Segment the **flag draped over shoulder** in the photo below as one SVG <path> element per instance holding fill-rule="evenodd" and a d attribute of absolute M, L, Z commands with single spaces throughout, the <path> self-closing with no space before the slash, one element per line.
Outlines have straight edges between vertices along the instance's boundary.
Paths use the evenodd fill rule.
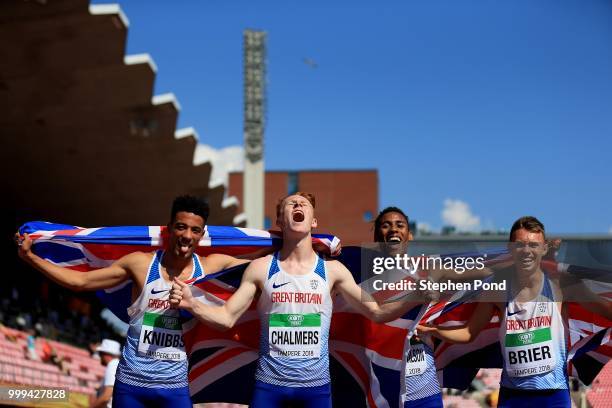
<path fill-rule="evenodd" d="M 330 336 L 330 347 L 334 403 L 350 406 L 399 407 L 404 357 L 408 329 L 405 318 L 382 325 L 374 323 L 353 312 L 340 297 L 335 301 Z M 217 401 L 246 403 L 250 401 L 254 379 L 255 364 L 259 349 L 259 322 L 254 303 L 232 329 L 222 333 L 191 319 L 184 324 L 184 338 L 190 364 L 189 377 L 193 402 Z M 135 251 L 151 251 L 163 247 L 165 228 L 144 226 L 88 228 L 42 222 L 30 222 L 20 228 L 20 233 L 28 233 L 34 241 L 33 250 L 40 256 L 59 265 L 84 272 L 106 266 L 122 256 Z M 197 253 L 203 255 L 212 253 L 245 254 L 266 246 L 280 245 L 280 236 L 264 231 L 240 228 L 208 226 Z M 194 294 L 207 303 L 219 305 L 226 301 L 239 285 L 245 265 L 208 275 L 192 284 Z M 126 309 L 130 302 L 131 282 L 116 288 L 99 292 L 100 299 L 118 316 L 127 322 Z M 340 247 L 338 238 L 330 235 L 314 234 L 313 241 L 318 249 L 327 248 L 328 254 L 337 255 Z M 344 248 L 345 263 L 358 265 L 360 248 Z M 359 269 L 350 268 L 358 282 Z"/>
<path fill-rule="evenodd" d="M 565 302 L 568 310 L 566 325 L 569 329 L 566 340 L 568 351 L 567 371 L 569 375 L 580 379 L 584 384 L 589 385 L 608 361 L 612 358 L 612 321 L 589 311 L 577 302 Z M 434 350 L 436 366 L 440 373 L 441 386 L 463 390 L 468 388 L 479 368 L 502 368 L 502 355 L 499 340 L 500 316 L 496 314 L 472 342 L 465 344 L 451 344 L 434 338 Z M 463 325 L 470 319 L 477 304 L 473 302 L 480 292 L 474 291 L 462 291 L 429 306 L 420 324 L 431 324 L 450 327 Z M 590 289 L 602 297 L 612 301 L 611 284 L 591 282 Z M 549 276 L 558 274 L 560 269 L 568 270 L 566 265 L 547 260 L 542 263 L 543 269 Z M 585 268 L 575 268 L 576 274 L 589 271 Z"/>
<path fill-rule="evenodd" d="M 374 323 L 352 310 L 338 295 L 334 300 L 334 308 L 330 331 L 329 346 L 333 404 L 339 406 L 399 407 L 402 390 L 402 375 L 405 362 L 406 343 L 409 330 L 407 319 L 400 319 L 384 324 Z M 233 328 L 224 332 L 218 331 L 192 319 L 183 326 L 185 346 L 190 362 L 189 380 L 193 403 L 219 401 L 249 403 L 252 393 L 256 363 L 259 354 L 260 324 L 254 301 Z M 241 267 L 200 278 L 192 286 L 192 293 L 201 301 L 210 305 L 222 305 L 236 289 L 240 282 Z M 342 260 L 359 280 L 360 247 L 342 248 Z"/>
<path fill-rule="evenodd" d="M 338 296 L 334 302 L 329 348 L 334 404 L 341 406 L 402 407 L 401 395 L 405 392 L 403 373 L 409 346 L 408 335 L 412 330 L 419 308 L 412 310 L 402 318 L 385 324 L 373 323 L 353 310 Z M 215 330 L 188 317 L 183 327 L 185 344 L 189 359 L 189 378 L 193 402 L 217 401 L 249 403 L 253 387 L 255 366 L 259 351 L 259 321 L 254 302 L 232 329 L 224 332 Z M 163 248 L 165 228 L 148 226 L 86 228 L 32 221 L 21 227 L 20 232 L 30 234 L 34 241 L 33 250 L 40 256 L 62 266 L 81 271 L 86 271 L 106 266 L 127 253 Z M 569 304 L 568 372 L 589 384 L 612 355 L 611 322 L 587 311 L 578 304 Z M 480 367 L 501 367 L 501 354 L 498 341 L 499 317 L 495 316 L 473 343 L 458 345 L 437 342 L 435 348 L 436 364 L 442 379 L 442 386 L 465 390 Z M 247 254 L 263 247 L 280 246 L 280 236 L 264 231 L 242 228 L 208 226 L 196 252 L 201 255 L 223 253 L 232 255 Z M 428 307 L 420 322 L 447 325 L 465 324 L 476 306 L 472 301 L 478 292 L 460 292 Z M 193 283 L 193 294 L 208 304 L 221 305 L 232 295 L 239 285 L 245 265 L 206 276 Z M 131 286 L 131 282 L 98 293 L 104 303 L 119 317 L 127 321 L 126 309 L 130 300 Z M 356 281 L 360 281 L 360 247 L 343 248 L 342 262 L 351 270 Z M 334 235 L 313 235 L 314 245 L 336 256 L 339 251 L 339 241 Z M 602 289 L 599 293 L 610 298 L 610 293 Z"/>
<path fill-rule="evenodd" d="M 136 251 L 150 252 L 164 247 L 164 243 L 167 238 L 166 226 L 126 226 L 87 228 L 39 221 L 25 223 L 19 230 L 20 234 L 28 233 L 33 241 L 33 251 L 41 257 L 61 266 L 80 271 L 88 271 L 105 267 L 123 256 Z M 281 245 L 281 236 L 277 233 L 254 229 L 225 226 L 206 226 L 204 235 L 195 252 L 203 256 L 213 253 L 221 253 L 231 255 L 241 255 L 251 253 L 262 248 Z M 131 280 L 117 287 L 97 292 L 103 303 L 117 316 L 124 321 L 128 322 L 127 308 L 130 304 L 131 296 Z M 334 256 L 340 252 L 340 240 L 333 235 L 321 234 L 313 234 L 313 244 L 317 250 Z"/>

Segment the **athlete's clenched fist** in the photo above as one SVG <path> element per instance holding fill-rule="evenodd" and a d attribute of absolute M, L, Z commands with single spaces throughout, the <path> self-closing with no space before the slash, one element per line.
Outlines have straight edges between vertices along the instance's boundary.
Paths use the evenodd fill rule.
<path fill-rule="evenodd" d="M 169 298 L 171 306 L 174 308 L 178 308 L 190 310 L 192 305 L 193 299 L 190 286 L 178 279 L 174 278 Z"/>

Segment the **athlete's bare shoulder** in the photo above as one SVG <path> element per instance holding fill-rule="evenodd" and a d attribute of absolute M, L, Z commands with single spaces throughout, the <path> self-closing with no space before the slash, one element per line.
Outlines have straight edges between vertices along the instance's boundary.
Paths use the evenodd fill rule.
<path fill-rule="evenodd" d="M 135 251 L 125 255 L 119 260 L 122 261 L 127 262 L 131 264 L 138 264 L 143 262 L 150 263 L 154 256 L 155 256 L 156 252 Z"/>
<path fill-rule="evenodd" d="M 340 261 L 336 260 L 326 260 L 325 263 L 326 269 L 328 276 L 330 285 L 333 286 L 336 281 L 348 278 L 352 276 L 349 270 Z"/>
<path fill-rule="evenodd" d="M 118 264 L 131 272 L 134 276 L 145 276 L 152 261 L 155 255 L 155 252 L 149 252 L 137 251 L 128 254 L 124 256 L 117 261 Z"/>
<path fill-rule="evenodd" d="M 551 288 L 553 292 L 554 300 L 561 303 L 564 299 L 564 292 L 563 288 L 569 286 L 570 286 L 568 281 L 566 277 L 560 276 L 550 276 L 548 277 L 550 284 Z M 577 280 L 573 280 L 574 285 L 580 282 Z"/>
<path fill-rule="evenodd" d="M 252 260 L 248 268 L 249 270 L 267 272 L 267 271 L 272 260 L 272 255 L 269 255 L 262 257 Z"/>
<path fill-rule="evenodd" d="M 243 281 L 248 281 L 254 283 L 258 288 L 262 288 L 267 278 L 268 271 L 272 256 L 269 255 L 264 257 L 258 258 L 252 261 L 247 267 L 243 276 Z"/>
<path fill-rule="evenodd" d="M 327 271 L 337 271 L 342 268 L 346 269 L 342 263 L 337 260 L 336 260 L 330 259 L 332 260 L 324 260 Z"/>

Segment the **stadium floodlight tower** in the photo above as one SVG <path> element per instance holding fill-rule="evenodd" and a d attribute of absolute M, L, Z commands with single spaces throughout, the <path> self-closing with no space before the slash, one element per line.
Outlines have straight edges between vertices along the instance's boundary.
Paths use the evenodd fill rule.
<path fill-rule="evenodd" d="M 264 134 L 266 99 L 266 60 L 266 32 L 246 29 L 243 33 L 244 95 L 244 136 L 245 160 L 243 178 L 243 206 L 247 222 L 247 227 L 260 229 L 264 227 Z"/>

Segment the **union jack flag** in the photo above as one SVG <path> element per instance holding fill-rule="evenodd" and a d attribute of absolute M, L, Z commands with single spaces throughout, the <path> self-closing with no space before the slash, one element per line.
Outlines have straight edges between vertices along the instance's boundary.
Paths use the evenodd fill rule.
<path fill-rule="evenodd" d="M 408 328 L 404 318 L 385 324 L 376 324 L 355 313 L 340 299 L 336 299 L 330 335 L 330 353 L 332 357 L 333 386 L 335 402 L 350 406 L 395 407 L 400 405 L 401 384 Z M 189 358 L 189 378 L 193 402 L 219 401 L 249 403 L 254 382 L 255 363 L 258 356 L 259 342 L 259 322 L 254 303 L 232 329 L 225 332 L 216 331 L 187 317 L 184 327 L 184 339 Z M 138 251 L 151 251 L 163 247 L 165 228 L 154 226 L 84 228 L 44 222 L 30 222 L 20 228 L 20 233 L 29 233 L 34 242 L 33 250 L 40 256 L 59 265 L 82 271 L 86 271 L 106 266 L 127 253 Z M 280 245 L 280 236 L 269 232 L 242 228 L 207 226 L 206 233 L 196 252 L 201 255 L 213 253 L 240 254 L 248 253 L 263 246 Z M 245 265 L 209 275 L 193 283 L 193 292 L 204 302 L 219 305 L 226 301 L 238 287 Z M 117 316 L 127 321 L 126 309 L 130 301 L 131 282 L 118 287 L 98 293 L 102 300 Z M 313 240 L 316 249 L 323 249 L 331 255 L 337 255 L 340 247 L 338 238 L 330 235 L 315 234 Z M 346 248 L 347 258 L 359 263 L 359 248 Z M 358 281 L 358 268 L 351 268 Z"/>
<path fill-rule="evenodd" d="M 354 311 L 339 297 L 335 301 L 330 336 L 330 346 L 333 396 L 335 404 L 377 407 L 401 407 L 405 390 L 403 372 L 414 322 L 419 320 L 418 309 L 412 310 L 402 318 L 385 324 L 375 324 Z M 254 382 L 254 372 L 259 349 L 259 320 L 253 303 L 233 329 L 221 333 L 185 316 L 184 337 L 190 365 L 189 378 L 193 402 L 219 401 L 249 403 Z M 85 228 L 40 222 L 24 224 L 20 231 L 29 233 L 34 240 L 34 251 L 40 256 L 60 265 L 83 271 L 105 267 L 125 254 L 136 251 L 150 251 L 163 247 L 165 227 L 119 227 Z M 611 322 L 584 310 L 580 305 L 570 304 L 569 309 L 569 353 L 568 372 L 589 384 L 606 362 L 612 357 Z M 501 355 L 497 338 L 499 319 L 496 315 L 473 343 L 463 345 L 435 344 L 436 361 L 444 387 L 466 389 L 480 367 L 501 367 Z M 280 245 L 280 236 L 270 232 L 241 228 L 208 226 L 197 253 L 203 255 L 212 253 L 245 254 L 263 246 Z M 459 293 L 429 306 L 420 322 L 455 326 L 467 322 L 475 304 L 470 302 L 478 293 Z M 245 266 L 206 276 L 193 283 L 193 292 L 204 302 L 221 306 L 238 287 Z M 127 321 L 126 309 L 130 299 L 130 282 L 120 287 L 99 293 L 104 303 L 118 316 Z M 360 281 L 360 248 L 343 248 L 343 261 L 352 271 L 356 281 Z M 330 235 L 315 235 L 312 240 L 319 249 L 326 248 L 328 253 L 335 255 L 339 252 L 339 239 Z M 554 264 L 554 269 L 568 269 L 568 265 Z M 610 298 L 611 292 L 600 289 L 599 293 Z"/>
<path fill-rule="evenodd" d="M 124 226 L 89 228 L 39 221 L 25 223 L 19 230 L 20 234 L 28 233 L 33 241 L 33 251 L 41 257 L 61 266 L 80 271 L 86 271 L 106 267 L 123 256 L 135 251 L 151 252 L 164 247 L 164 243 L 167 239 L 167 231 L 165 226 Z M 236 255 L 248 254 L 264 247 L 281 247 L 281 233 L 254 229 L 225 226 L 206 226 L 204 235 L 200 241 L 196 253 L 203 256 L 213 253 Z M 117 287 L 97 292 L 98 297 L 115 315 L 125 322 L 129 321 L 127 313 L 131 298 L 131 280 Z M 340 253 L 340 241 L 336 236 L 325 234 L 313 234 L 313 246 L 319 251 L 335 256 Z"/>
<path fill-rule="evenodd" d="M 334 311 L 331 324 L 329 350 L 332 357 L 331 362 L 333 398 L 336 405 L 343 406 L 398 407 L 400 402 L 402 374 L 405 361 L 405 343 L 408 337 L 408 320 L 401 319 L 385 324 L 377 324 L 356 313 L 340 296 L 334 299 Z M 190 365 L 189 377 L 190 387 L 193 402 L 231 401 L 247 404 L 250 400 L 254 383 L 256 361 L 259 355 L 259 319 L 254 301 L 232 329 L 222 332 L 192 320 L 183 325 L 185 343 Z M 236 289 L 240 282 L 243 266 L 207 276 L 192 284 L 192 293 L 201 301 L 210 305 L 222 305 Z M 359 261 L 359 248 L 350 247 L 343 249 L 345 263 L 348 257 L 353 261 Z"/>
<path fill-rule="evenodd" d="M 589 385 L 605 365 L 612 357 L 612 321 L 589 311 L 577 302 L 567 302 L 567 325 L 568 329 L 566 341 L 568 348 L 567 370 L 569 375 L 580 379 L 584 384 Z M 452 344 L 434 339 L 435 361 L 442 387 L 466 390 L 480 368 L 502 368 L 502 355 L 498 335 L 500 324 L 500 316 L 496 314 L 472 342 L 465 344 Z M 470 318 L 476 306 L 475 298 L 479 295 L 479 291 L 463 291 L 429 306 L 420 323 L 451 327 L 464 325 Z M 563 271 L 585 276 L 601 276 L 602 272 L 586 268 L 562 264 L 546 259 L 541 265 L 549 276 L 554 276 Z M 590 288 L 600 296 L 609 300 L 612 299 L 611 284 L 590 282 Z"/>

